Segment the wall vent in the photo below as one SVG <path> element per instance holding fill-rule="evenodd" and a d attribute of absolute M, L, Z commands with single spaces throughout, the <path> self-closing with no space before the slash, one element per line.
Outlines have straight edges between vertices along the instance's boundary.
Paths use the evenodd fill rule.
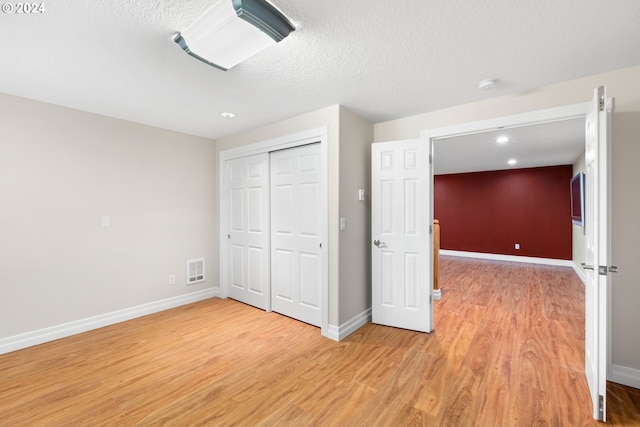
<path fill-rule="evenodd" d="M 187 285 L 205 281 L 205 262 L 204 258 L 188 259 L 187 262 Z"/>

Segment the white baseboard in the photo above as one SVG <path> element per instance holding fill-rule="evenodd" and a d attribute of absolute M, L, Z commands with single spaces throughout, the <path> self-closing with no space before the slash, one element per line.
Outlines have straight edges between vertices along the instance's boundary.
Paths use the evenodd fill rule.
<path fill-rule="evenodd" d="M 581 279 L 582 283 L 586 285 L 587 278 L 586 277 L 584 270 L 574 262 L 572 262 L 572 266 L 575 272 L 578 276 Z"/>
<path fill-rule="evenodd" d="M 570 267 L 574 268 L 575 265 L 572 260 L 567 260 L 544 258 L 520 256 L 485 253 L 448 250 L 439 250 L 440 255 L 472 258 L 494 260 L 502 261 L 526 263 Z"/>
<path fill-rule="evenodd" d="M 220 297 L 220 288 L 208 288 L 202 290 L 158 301 L 148 303 L 112 312 L 62 324 L 0 339 L 0 354 L 3 354 L 88 331 L 154 313 L 214 297 Z"/>
<path fill-rule="evenodd" d="M 361 313 L 357 315 L 348 321 L 339 326 L 331 325 L 328 326 L 328 330 L 325 336 L 336 341 L 340 341 L 342 340 L 355 331 L 366 324 L 371 321 L 371 308 L 369 308 Z"/>
<path fill-rule="evenodd" d="M 607 380 L 624 385 L 635 388 L 640 389 L 640 370 L 618 365 L 613 364 L 611 367 L 611 374 L 609 379 Z"/>

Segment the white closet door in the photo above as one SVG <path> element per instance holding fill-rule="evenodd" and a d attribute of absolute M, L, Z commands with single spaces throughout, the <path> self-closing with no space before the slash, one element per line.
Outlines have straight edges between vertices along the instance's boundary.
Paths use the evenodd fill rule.
<path fill-rule="evenodd" d="M 228 296 L 237 300 L 269 311 L 269 273 L 270 266 L 269 253 L 269 154 L 265 153 L 226 161 L 228 201 L 229 228 L 227 232 L 228 244 L 227 252 L 228 256 Z"/>
<path fill-rule="evenodd" d="M 274 311 L 316 326 L 321 326 L 321 269 L 322 265 L 321 252 L 321 231 L 320 144 L 312 144 L 271 153 L 271 304 Z"/>

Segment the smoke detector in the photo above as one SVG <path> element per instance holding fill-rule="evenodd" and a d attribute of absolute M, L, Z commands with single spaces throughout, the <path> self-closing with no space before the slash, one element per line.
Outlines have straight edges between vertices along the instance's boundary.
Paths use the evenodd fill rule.
<path fill-rule="evenodd" d="M 495 88 L 498 82 L 498 80 L 494 78 L 490 79 L 486 79 L 479 82 L 478 83 L 478 89 L 483 90 L 489 90 Z"/>

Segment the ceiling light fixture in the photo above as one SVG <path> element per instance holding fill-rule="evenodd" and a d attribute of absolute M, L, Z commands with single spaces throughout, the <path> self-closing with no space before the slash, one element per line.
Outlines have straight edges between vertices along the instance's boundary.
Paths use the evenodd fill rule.
<path fill-rule="evenodd" d="M 295 31 L 295 27 L 289 19 L 266 0 L 216 0 L 213 5 L 194 21 L 189 26 L 174 37 L 174 41 L 188 54 L 208 64 L 225 71 L 266 48 L 273 45 L 288 36 L 290 32 Z"/>
<path fill-rule="evenodd" d="M 221 112 L 220 115 L 223 118 L 227 119 L 231 119 L 236 117 L 236 114 L 232 112 Z"/>
<path fill-rule="evenodd" d="M 506 136 L 499 136 L 496 140 L 496 142 L 500 144 L 504 144 L 508 142 L 509 142 L 509 138 Z"/>
<path fill-rule="evenodd" d="M 513 165 L 517 164 L 517 160 L 515 159 L 510 159 L 509 161 L 508 159 L 508 163 L 509 165 Z"/>
<path fill-rule="evenodd" d="M 479 82 L 478 83 L 478 89 L 483 90 L 489 90 L 495 88 L 498 82 L 498 80 L 494 78 L 490 79 L 486 79 Z"/>

